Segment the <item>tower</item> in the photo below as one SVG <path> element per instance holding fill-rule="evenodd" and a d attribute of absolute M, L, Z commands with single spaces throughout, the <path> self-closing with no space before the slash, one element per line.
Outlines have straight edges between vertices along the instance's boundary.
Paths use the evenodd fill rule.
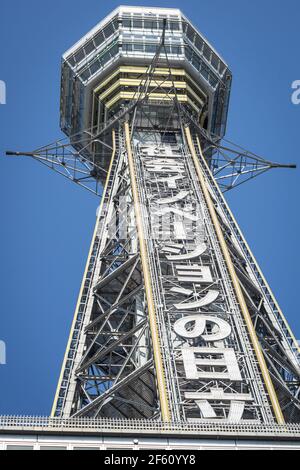
<path fill-rule="evenodd" d="M 285 166 L 262 159 L 237 147 L 224 145 L 222 140 L 225 134 L 232 75 L 226 63 L 185 16 L 177 9 L 120 7 L 102 21 L 63 56 L 61 87 L 61 127 L 68 139 L 25 154 L 38 160 L 101 197 L 101 203 L 52 411 L 53 418 L 74 419 L 115 419 L 134 420 L 168 423 L 178 427 L 190 424 L 196 427 L 228 425 L 237 426 L 274 426 L 300 422 L 300 374 L 298 345 L 224 197 L 224 192 L 271 168 Z"/>

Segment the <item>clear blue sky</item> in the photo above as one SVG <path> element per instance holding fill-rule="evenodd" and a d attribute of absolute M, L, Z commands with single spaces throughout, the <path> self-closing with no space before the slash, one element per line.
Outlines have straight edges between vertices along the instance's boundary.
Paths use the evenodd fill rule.
<path fill-rule="evenodd" d="M 49 414 L 91 237 L 98 201 L 94 196 L 30 159 L 9 160 L 1 157 L 6 149 L 31 150 L 59 138 L 60 55 L 115 7 L 119 2 L 59 0 L 2 0 L 0 8 L 0 79 L 7 83 L 7 106 L 0 106 L 0 161 L 1 241 L 0 285 L 1 293 L 0 339 L 7 342 L 8 365 L 0 367 L 0 414 Z M 299 132 L 300 106 L 291 105 L 291 83 L 300 78 L 299 61 L 299 31 L 300 3 L 295 0 L 276 2 L 269 0 L 254 0 L 250 2 L 213 0 L 154 1 L 122 2 L 136 5 L 180 7 L 229 63 L 234 76 L 227 135 L 232 140 L 270 159 L 299 163 Z M 276 170 L 232 192 L 228 198 L 244 232 L 298 338 L 300 337 L 299 302 L 299 188 L 299 169 L 294 171 Z"/>

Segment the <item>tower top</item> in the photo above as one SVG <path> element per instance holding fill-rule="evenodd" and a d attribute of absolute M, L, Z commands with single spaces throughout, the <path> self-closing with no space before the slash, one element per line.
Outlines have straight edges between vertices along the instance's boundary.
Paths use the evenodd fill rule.
<path fill-rule="evenodd" d="M 182 99 L 204 129 L 221 137 L 225 134 L 232 75 L 226 63 L 207 40 L 179 9 L 164 8 L 120 6 L 114 10 L 99 23 L 63 55 L 62 70 L 61 113 L 61 128 L 69 136 L 82 132 L 102 123 L 130 98 L 130 92 L 133 92 L 133 83 L 123 85 L 124 79 L 137 80 L 136 72 L 142 73 L 142 67 L 146 67 L 151 63 L 161 40 L 164 22 L 166 20 L 165 45 L 168 56 L 168 63 L 174 72 L 174 80 L 178 82 L 179 90 L 183 90 L 178 81 L 185 81 Z M 119 69 L 124 67 L 134 67 L 136 71 Z M 119 88 L 113 81 L 123 80 Z M 96 114 L 89 112 L 97 106 Z M 167 65 L 162 61 L 162 67 Z"/>

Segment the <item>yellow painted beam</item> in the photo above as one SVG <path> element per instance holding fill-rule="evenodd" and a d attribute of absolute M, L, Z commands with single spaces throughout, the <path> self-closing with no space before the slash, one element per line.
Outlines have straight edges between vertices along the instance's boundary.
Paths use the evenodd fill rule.
<path fill-rule="evenodd" d="M 138 88 L 142 83 L 145 84 L 146 80 L 125 78 L 121 78 L 112 84 L 110 88 L 106 89 L 103 93 L 99 95 L 100 100 L 102 101 L 112 93 L 116 88 L 123 86 L 129 86 Z M 169 88 L 173 87 L 173 81 L 151 81 L 150 84 L 151 87 L 157 87 L 159 86 L 163 88 Z M 180 82 L 174 82 L 174 84 L 177 89 L 186 89 L 187 85 L 184 81 Z"/>
<path fill-rule="evenodd" d="M 128 66 L 120 66 L 105 79 L 99 84 L 97 88 L 95 88 L 94 93 L 96 94 L 104 87 L 114 78 L 121 73 L 131 73 L 139 75 L 147 73 L 148 67 Z M 170 70 L 167 68 L 157 68 L 153 71 L 155 75 L 161 75 L 166 76 L 170 74 Z M 176 69 L 172 68 L 171 71 L 172 76 L 188 76 L 184 69 Z M 189 79 L 193 82 L 190 76 Z M 195 83 L 194 81 L 195 86 L 197 86 Z"/>
<path fill-rule="evenodd" d="M 107 192 L 109 180 L 111 175 L 112 167 L 116 154 L 116 145 L 115 130 L 112 130 L 112 136 L 113 150 L 105 184 L 102 195 L 99 213 L 92 239 L 83 278 L 80 290 L 73 320 L 69 337 L 65 354 L 62 366 L 57 388 L 55 396 L 51 413 L 51 417 L 54 417 L 57 405 L 57 402 L 59 397 L 59 393 L 67 360 L 68 360 L 68 355 L 73 338 L 72 337 L 79 311 L 79 308 L 85 285 L 86 278 L 88 271 L 89 264 L 96 238 L 98 229 L 98 225 L 102 210 L 105 197 Z"/>
<path fill-rule="evenodd" d="M 250 253 L 255 263 L 259 273 L 265 284 L 270 292 L 272 293 L 274 302 L 278 311 L 281 316 L 290 335 L 294 342 L 295 346 L 300 354 L 300 346 L 298 346 L 298 342 L 291 329 L 286 318 L 281 309 L 268 283 L 263 273 L 260 268 L 258 263 L 250 247 L 247 242 L 242 233 L 241 234 L 242 238 L 245 245 Z M 222 192 L 219 189 L 219 193 L 222 198 L 225 205 L 231 217 L 237 226 L 239 226 L 227 202 L 223 196 Z M 213 179 L 212 173 L 204 157 L 203 158 L 203 163 Z M 201 147 L 200 142 L 197 136 L 197 144 L 201 154 Z"/>
<path fill-rule="evenodd" d="M 281 408 L 266 363 L 261 347 L 258 340 L 252 320 L 239 282 L 222 230 L 209 192 L 205 178 L 198 159 L 192 139 L 189 127 L 185 127 L 185 131 L 188 144 L 192 157 L 197 174 L 209 211 L 221 248 L 231 279 L 248 331 L 257 359 L 259 363 L 265 386 L 269 396 L 278 424 L 284 424 L 285 422 Z M 201 158 L 204 159 L 203 155 L 201 149 Z"/>
<path fill-rule="evenodd" d="M 125 131 L 125 137 L 132 191 L 134 204 L 135 214 L 142 268 L 144 277 L 144 281 L 145 291 L 148 309 L 149 321 L 152 340 L 153 352 L 157 381 L 162 417 L 163 421 L 167 422 L 171 422 L 171 417 L 164 369 L 158 328 L 156 308 L 154 300 L 151 276 L 148 260 L 149 260 L 149 255 L 146 243 L 141 210 L 141 206 L 136 179 L 136 172 L 132 152 L 130 130 L 128 122 L 126 122 L 124 127 Z"/>
<path fill-rule="evenodd" d="M 123 91 L 119 93 L 116 96 L 106 103 L 106 108 L 110 108 L 117 102 L 122 99 L 125 99 L 132 100 L 139 97 L 139 94 L 136 92 L 125 92 Z M 149 101 L 153 100 L 170 101 L 174 99 L 176 95 L 172 94 L 167 95 L 162 93 L 150 93 L 148 97 Z M 188 98 L 186 94 L 182 95 L 177 95 L 178 101 L 183 102 L 187 102 Z M 142 96 L 139 98 L 143 98 L 143 94 Z"/>

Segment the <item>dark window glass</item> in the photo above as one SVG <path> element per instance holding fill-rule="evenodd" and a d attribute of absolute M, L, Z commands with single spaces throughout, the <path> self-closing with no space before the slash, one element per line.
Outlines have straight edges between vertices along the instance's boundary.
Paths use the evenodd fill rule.
<path fill-rule="evenodd" d="M 88 79 L 89 78 L 91 74 L 89 69 L 87 69 L 81 73 L 81 77 L 84 81 Z"/>
<path fill-rule="evenodd" d="M 74 60 L 74 56 L 71 56 L 67 59 L 71 66 L 74 67 L 76 63 L 75 58 Z"/>
<path fill-rule="evenodd" d="M 145 52 L 151 53 L 155 53 L 157 50 L 157 46 L 150 44 L 146 44 L 145 48 Z"/>
<path fill-rule="evenodd" d="M 204 57 L 208 60 L 210 61 L 211 57 L 211 51 L 209 47 L 205 44 L 204 43 L 203 53 Z"/>
<path fill-rule="evenodd" d="M 103 31 L 104 33 L 105 38 L 109 38 L 114 32 L 114 30 L 112 24 L 110 24 L 106 26 Z"/>
<path fill-rule="evenodd" d="M 133 45 L 131 44 L 123 44 L 123 50 L 127 52 L 131 52 L 133 48 Z"/>
<path fill-rule="evenodd" d="M 81 49 L 75 54 L 74 58 L 76 62 L 77 63 L 78 63 L 82 60 L 83 60 L 85 56 L 84 53 L 83 49 Z"/>
<path fill-rule="evenodd" d="M 100 61 L 98 60 L 92 64 L 90 68 L 92 76 L 95 72 L 96 74 L 97 69 L 98 71 L 101 66 Z"/>
<path fill-rule="evenodd" d="M 74 447 L 73 450 L 76 451 L 99 451 L 99 448 L 93 447 Z"/>
<path fill-rule="evenodd" d="M 226 68 L 225 64 L 222 62 L 220 62 L 220 69 L 219 67 L 220 74 L 223 74 Z"/>
<path fill-rule="evenodd" d="M 191 59 L 193 54 L 191 48 L 188 46 L 186 46 L 185 49 L 185 55 L 190 62 Z"/>
<path fill-rule="evenodd" d="M 85 45 L 84 46 L 85 54 L 87 55 L 91 53 L 94 49 L 94 45 L 92 41 L 89 42 Z"/>
<path fill-rule="evenodd" d="M 203 43 L 203 41 L 197 34 L 195 40 L 195 45 L 199 51 L 202 51 Z"/>
<path fill-rule="evenodd" d="M 194 38 L 195 34 L 193 29 L 192 29 L 190 25 L 188 25 L 187 28 L 187 30 L 186 34 L 188 38 L 191 42 L 194 42 Z"/>
<path fill-rule="evenodd" d="M 143 24 L 142 20 L 134 19 L 133 20 L 133 28 L 143 28 Z"/>
<path fill-rule="evenodd" d="M 144 49 L 143 44 L 135 44 L 134 46 L 134 50 L 137 51 L 143 51 Z"/>
<path fill-rule="evenodd" d="M 131 28 L 131 20 L 129 19 L 123 19 L 122 21 L 123 27 L 127 28 Z"/>
<path fill-rule="evenodd" d="M 208 80 L 209 76 L 209 69 L 202 63 L 201 71 L 201 75 Z"/>
<path fill-rule="evenodd" d="M 213 53 L 212 54 L 211 63 L 213 67 L 217 70 L 218 70 L 219 66 L 219 60 L 217 56 Z"/>
<path fill-rule="evenodd" d="M 195 68 L 198 70 L 200 69 L 200 60 L 196 54 L 194 54 L 192 58 L 192 62 Z"/>
<path fill-rule="evenodd" d="M 144 23 L 144 28 L 147 29 L 157 29 L 157 22 L 153 20 L 145 20 Z"/>
<path fill-rule="evenodd" d="M 34 449 L 33 446 L 12 445 L 8 445 L 7 448 L 8 451 L 32 451 Z"/>
<path fill-rule="evenodd" d="M 67 450 L 67 447 L 59 446 L 41 446 L 40 449 L 42 451 L 63 451 Z"/>
<path fill-rule="evenodd" d="M 181 47 L 177 46 L 172 46 L 171 49 L 172 53 L 178 55 L 181 53 Z"/>
<path fill-rule="evenodd" d="M 104 41 L 105 39 L 102 31 L 100 32 L 96 35 L 94 39 L 95 43 L 97 46 L 101 45 Z"/>
<path fill-rule="evenodd" d="M 178 31 L 180 29 L 179 24 L 178 22 L 171 22 L 170 25 L 170 29 L 173 31 Z"/>

